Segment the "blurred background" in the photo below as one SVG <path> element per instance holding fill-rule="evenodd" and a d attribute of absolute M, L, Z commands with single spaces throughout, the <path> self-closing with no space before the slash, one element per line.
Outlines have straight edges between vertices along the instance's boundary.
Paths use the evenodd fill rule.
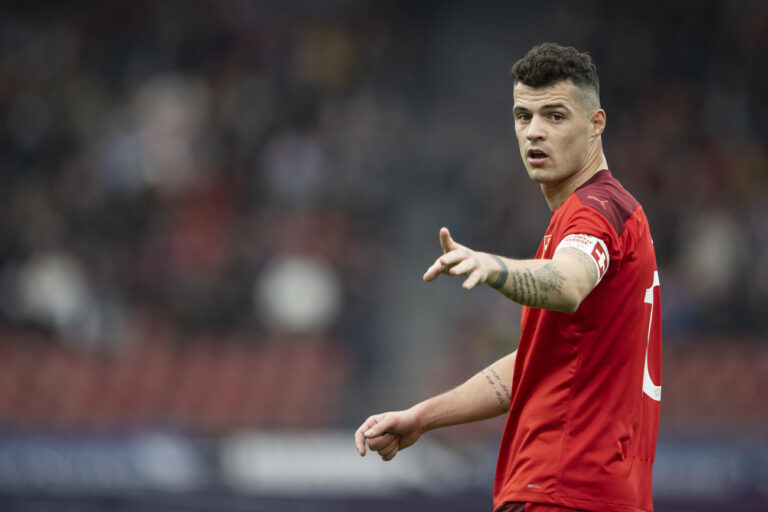
<path fill-rule="evenodd" d="M 353 430 L 372 413 L 401 408 L 460 383 L 517 345 L 520 309 L 489 288 L 465 292 L 457 279 L 423 284 L 421 274 L 440 252 L 437 229 L 446 224 L 459 243 L 513 257 L 532 256 L 550 219 L 538 187 L 527 179 L 514 137 L 509 67 L 535 43 L 552 40 L 590 52 L 598 67 L 608 124 L 603 140 L 611 170 L 644 206 L 654 234 L 661 281 L 664 332 L 662 420 L 654 482 L 657 511 L 765 510 L 768 504 L 768 5 L 761 1 L 583 2 L 415 2 L 366 0 L 224 1 L 4 2 L 0 10 L 0 509 L 6 511 L 197 510 L 306 511 L 371 510 L 489 510 L 494 466 L 504 418 L 433 433 L 389 463 L 355 454 Z"/>

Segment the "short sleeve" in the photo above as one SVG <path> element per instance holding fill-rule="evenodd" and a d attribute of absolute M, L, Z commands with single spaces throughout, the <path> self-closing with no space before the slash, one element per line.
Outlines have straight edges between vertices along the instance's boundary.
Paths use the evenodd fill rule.
<path fill-rule="evenodd" d="M 604 243 L 611 261 L 618 262 L 623 258 L 623 248 L 615 229 L 608 218 L 589 206 L 582 204 L 574 195 L 563 206 L 566 210 L 562 212 L 563 217 L 558 235 L 558 239 L 553 241 L 557 247 L 564 238 L 570 235 L 580 234 L 589 235 L 599 238 Z"/>
<path fill-rule="evenodd" d="M 581 234 L 571 234 L 564 237 L 555 250 L 555 254 L 562 249 L 571 248 L 579 250 L 590 257 L 595 266 L 597 274 L 597 284 L 608 271 L 610 264 L 610 260 L 607 248 L 603 240 L 594 235 Z"/>

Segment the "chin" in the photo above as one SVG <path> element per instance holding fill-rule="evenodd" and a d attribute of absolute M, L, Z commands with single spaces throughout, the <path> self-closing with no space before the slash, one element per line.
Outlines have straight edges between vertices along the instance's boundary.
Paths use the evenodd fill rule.
<path fill-rule="evenodd" d="M 551 171 L 547 171 L 542 168 L 527 168 L 528 175 L 531 180 L 540 183 L 546 183 L 554 181 L 558 181 L 555 178 L 555 173 Z"/>

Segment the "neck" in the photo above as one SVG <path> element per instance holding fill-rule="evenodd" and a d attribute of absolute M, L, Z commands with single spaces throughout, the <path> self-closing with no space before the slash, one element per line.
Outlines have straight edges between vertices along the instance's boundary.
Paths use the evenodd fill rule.
<path fill-rule="evenodd" d="M 550 210 L 553 211 L 557 208 L 578 188 L 587 181 L 599 171 L 608 168 L 607 161 L 600 146 L 593 156 L 583 168 L 562 181 L 555 183 L 548 183 L 542 182 L 540 185 Z"/>

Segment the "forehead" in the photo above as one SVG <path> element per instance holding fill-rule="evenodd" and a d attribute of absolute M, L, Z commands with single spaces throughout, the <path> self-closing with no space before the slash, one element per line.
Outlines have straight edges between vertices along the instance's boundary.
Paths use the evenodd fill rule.
<path fill-rule="evenodd" d="M 563 81 L 544 87 L 531 87 L 519 82 L 515 86 L 513 91 L 514 107 L 522 107 L 532 110 L 539 108 L 545 105 L 558 104 L 563 104 L 572 109 L 576 110 L 580 110 L 579 96 L 580 92 L 578 88 L 570 81 Z"/>

